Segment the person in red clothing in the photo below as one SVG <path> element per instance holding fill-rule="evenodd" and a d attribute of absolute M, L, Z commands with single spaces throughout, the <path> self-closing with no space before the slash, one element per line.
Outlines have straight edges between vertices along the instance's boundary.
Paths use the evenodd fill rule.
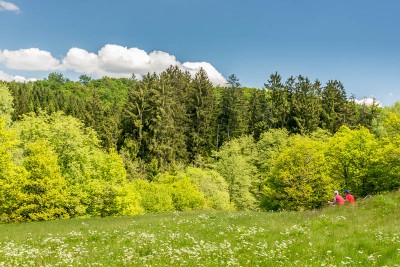
<path fill-rule="evenodd" d="M 350 194 L 348 190 L 345 190 L 344 192 L 345 198 L 345 202 L 348 203 L 354 203 L 355 201 L 354 197 Z"/>
<path fill-rule="evenodd" d="M 332 202 L 330 201 L 327 203 L 333 206 L 336 205 L 344 205 L 344 201 L 343 197 L 341 197 L 338 191 L 334 191 L 334 198 Z"/>

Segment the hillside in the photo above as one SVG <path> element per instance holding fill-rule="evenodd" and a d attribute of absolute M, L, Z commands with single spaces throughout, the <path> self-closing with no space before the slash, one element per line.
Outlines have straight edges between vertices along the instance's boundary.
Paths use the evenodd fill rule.
<path fill-rule="evenodd" d="M 58 221 L 11 224 L 0 224 L 0 266 L 290 266 L 295 264 L 301 266 L 399 266 L 400 258 L 400 192 L 378 195 L 366 200 L 358 200 L 355 205 L 342 207 L 328 207 L 313 211 L 295 212 L 180 212 L 124 217 L 62 220 Z"/>

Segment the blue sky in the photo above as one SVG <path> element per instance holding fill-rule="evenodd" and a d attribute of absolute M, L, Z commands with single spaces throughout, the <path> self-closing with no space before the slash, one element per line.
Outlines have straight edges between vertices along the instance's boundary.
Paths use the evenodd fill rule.
<path fill-rule="evenodd" d="M 199 67 L 204 67 L 215 84 L 221 83 L 231 74 L 235 74 L 243 86 L 262 88 L 270 75 L 276 71 L 282 75 L 285 80 L 292 75 L 296 76 L 300 74 L 313 80 L 318 79 L 324 83 L 332 78 L 342 81 L 348 94 L 355 94 L 358 99 L 374 97 L 385 105 L 391 105 L 400 98 L 400 1 L 394 0 L 371 1 L 367 0 L 187 0 L 148 0 L 144 1 L 124 0 L 105 1 L 99 0 L 12 0 L 0 1 L 0 78 L 11 79 L 44 78 L 51 72 L 60 72 L 73 79 L 84 73 L 94 77 L 106 76 L 125 77 L 134 72 L 139 76 L 149 71 L 161 72 L 170 63 L 180 64 L 181 68 L 194 73 Z"/>

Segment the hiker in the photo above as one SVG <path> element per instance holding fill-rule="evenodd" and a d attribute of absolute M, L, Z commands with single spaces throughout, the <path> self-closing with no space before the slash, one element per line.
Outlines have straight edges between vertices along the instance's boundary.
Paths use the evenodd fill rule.
<path fill-rule="evenodd" d="M 328 205 L 329 204 L 333 206 L 338 205 L 344 205 L 344 201 L 343 197 L 340 196 L 338 191 L 334 191 L 334 197 L 333 201 L 328 201 Z"/>
<path fill-rule="evenodd" d="M 350 194 L 348 190 L 346 190 L 348 189 L 344 190 L 345 200 L 346 203 L 354 203 L 355 201 L 354 197 Z"/>

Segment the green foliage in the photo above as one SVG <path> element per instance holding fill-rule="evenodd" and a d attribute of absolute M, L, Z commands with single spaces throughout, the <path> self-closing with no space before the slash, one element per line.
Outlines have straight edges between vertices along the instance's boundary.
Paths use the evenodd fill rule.
<path fill-rule="evenodd" d="M 118 200 L 119 194 L 118 186 L 112 183 L 107 183 L 106 181 L 99 179 L 88 179 L 83 187 L 87 196 L 82 201 L 85 206 L 85 213 L 89 215 L 95 216 L 99 216 L 103 217 L 108 216 L 115 215 L 119 214 L 122 208 Z"/>
<path fill-rule="evenodd" d="M 261 201 L 266 208 L 308 209 L 320 206 L 326 188 L 349 189 L 357 196 L 394 189 L 399 186 L 400 124 L 398 105 L 382 109 L 375 104 L 371 106 L 355 104 L 354 97 L 348 100 L 343 85 L 338 81 L 330 81 L 324 86 L 303 76 L 290 77 L 284 82 L 278 73 L 272 74 L 264 90 L 242 87 L 235 75 L 230 76 L 226 87 L 213 87 L 203 68 L 193 77 L 172 66 L 162 73 L 145 75 L 142 80 L 109 78 L 95 79 L 82 75 L 79 82 L 72 82 L 60 74 L 52 73 L 44 80 L 27 83 L 0 83 L 0 115 L 2 122 L 0 137 L 0 176 L 1 190 L 0 211 L 3 220 L 43 220 L 61 217 L 100 216 L 114 216 L 166 211 L 210 208 L 226 210 L 237 209 L 241 210 L 258 209 Z M 296 187 L 304 188 L 305 197 L 299 200 Z M 40 199 L 48 199 L 49 205 L 44 208 Z M 309 136 L 291 137 L 294 132 Z M 190 164 L 204 169 L 185 168 Z M 41 193 L 32 193 L 37 186 Z M 60 183 L 46 182 L 50 178 Z M 355 128 L 358 123 L 366 128 Z M 46 153 L 50 155 L 48 159 L 43 158 Z M 367 130 L 372 129 L 376 137 Z M 332 180 L 325 178 L 328 173 Z M 347 130 L 340 125 L 348 125 Z M 323 143 L 328 143 L 326 151 Z"/>
<path fill-rule="evenodd" d="M 195 77 L 191 84 L 188 95 L 189 99 L 188 107 L 189 127 L 188 151 L 192 154 L 192 160 L 202 155 L 205 156 L 209 155 L 214 146 L 213 141 L 216 118 L 216 100 L 211 82 L 208 79 L 207 73 L 201 68 Z"/>
<path fill-rule="evenodd" d="M 290 89 L 291 93 L 291 106 L 293 122 L 293 125 L 291 125 L 291 131 L 295 133 L 308 134 L 316 130 L 320 124 L 320 118 L 322 111 L 321 98 L 320 100 L 321 86 L 318 80 L 313 83 L 306 77 L 299 75 L 296 81 Z"/>
<path fill-rule="evenodd" d="M 141 197 L 135 186 L 135 184 L 131 182 L 128 182 L 121 187 L 119 188 L 118 193 L 116 199 L 117 204 L 120 209 L 119 215 L 128 216 L 136 215 L 141 214 L 145 212 L 144 208 L 141 205 Z"/>
<path fill-rule="evenodd" d="M 332 182 L 330 178 L 327 174 L 324 155 L 324 145 L 320 142 L 304 136 L 295 135 L 289 138 L 289 144 L 280 151 L 271 171 L 271 175 L 266 179 L 265 198 L 262 203 L 266 209 L 279 210 L 299 210 L 312 209 L 320 207 L 326 203 L 333 191 Z"/>
<path fill-rule="evenodd" d="M 271 117 L 270 119 L 272 124 L 274 128 L 284 128 L 288 127 L 289 120 L 289 116 L 291 111 L 290 100 L 290 93 L 287 86 L 284 85 L 281 80 L 282 80 L 281 76 L 277 73 L 271 75 L 269 81 L 268 79 L 268 84 L 264 84 L 265 88 L 269 92 L 270 96 L 271 113 Z"/>
<path fill-rule="evenodd" d="M 84 215 L 103 216 L 116 215 L 123 209 L 118 204 L 117 198 L 121 197 L 120 192 L 120 188 L 124 183 L 126 179 L 126 173 L 122 159 L 114 152 L 106 153 L 100 149 L 99 142 L 94 131 L 85 127 L 80 121 L 70 116 L 66 116 L 61 113 L 54 113 L 50 115 L 43 113 L 36 115 L 35 114 L 25 115 L 16 125 L 25 148 L 39 140 L 46 140 L 57 156 L 58 162 L 62 177 L 66 180 L 66 186 L 65 191 L 69 196 L 68 204 L 66 208 L 71 217 Z"/>
<path fill-rule="evenodd" d="M 170 192 L 173 204 L 175 210 L 182 211 L 187 210 L 191 210 L 204 208 L 205 201 L 204 197 L 198 189 L 196 185 L 192 183 L 190 178 L 183 173 L 178 173 L 177 175 L 173 175 L 167 172 L 168 173 L 161 174 L 157 176 L 157 182 L 170 190 L 167 190 Z"/>
<path fill-rule="evenodd" d="M 253 159 L 255 151 L 254 146 L 254 141 L 251 137 L 245 136 L 245 137 L 234 139 L 223 145 L 219 151 L 215 153 L 215 157 L 218 159 L 215 165 L 215 170 L 224 177 L 229 187 L 230 202 L 234 204 L 237 209 L 242 210 L 248 210 L 255 209 L 258 205 L 255 195 L 257 191 L 257 180 L 255 174 L 256 169 L 253 163 Z"/>
<path fill-rule="evenodd" d="M 379 150 L 378 148 L 375 154 L 373 174 L 373 178 L 371 182 L 373 183 L 374 192 L 389 191 L 395 189 L 400 188 L 400 134 L 391 138 L 384 138 L 380 139 L 378 144 Z"/>
<path fill-rule="evenodd" d="M 384 108 L 377 118 L 374 121 L 372 132 L 379 137 L 385 137 L 392 138 L 400 134 L 400 102 L 399 102 L 392 106 L 393 107 L 388 107 Z"/>
<path fill-rule="evenodd" d="M 271 169 L 275 164 L 275 160 L 278 156 L 281 150 L 287 146 L 289 141 L 289 132 L 285 129 L 271 129 L 261 135 L 260 139 L 257 143 L 257 150 L 258 154 L 256 160 L 256 164 L 261 177 L 260 178 L 269 176 Z"/>
<path fill-rule="evenodd" d="M 123 208 L 120 204 L 121 200 L 120 199 L 124 197 L 123 193 L 128 193 L 121 189 L 126 181 L 126 173 L 121 157 L 113 151 L 107 154 L 98 150 L 96 155 L 93 156 L 93 166 L 96 171 L 90 174 L 93 174 L 86 182 L 84 187 L 87 194 L 88 195 L 86 199 L 87 208 L 86 212 L 91 215 L 104 217 L 106 216 L 117 215 L 122 212 Z"/>
<path fill-rule="evenodd" d="M 69 218 L 65 207 L 69 197 L 65 192 L 66 182 L 63 178 L 57 160 L 57 156 L 52 150 L 46 140 L 37 140 L 26 147 L 24 163 L 23 165 L 28 172 L 28 176 L 24 183 L 20 184 L 21 190 L 25 197 L 19 208 L 15 212 L 25 220 L 49 220 L 59 218 Z"/>
<path fill-rule="evenodd" d="M 173 211 L 174 209 L 171 193 L 168 187 L 162 186 L 164 185 L 138 179 L 132 182 L 136 191 L 140 196 L 140 205 L 144 209 L 146 213 L 152 213 L 169 211 Z"/>
<path fill-rule="evenodd" d="M 230 201 L 229 193 L 228 188 L 229 188 L 228 184 L 222 176 L 216 172 L 217 171 L 200 169 L 201 168 L 188 167 L 185 173 L 191 180 L 193 184 L 197 186 L 198 190 L 202 193 L 206 201 L 205 206 L 212 209 L 219 210 L 234 210 L 234 205 Z"/>
<path fill-rule="evenodd" d="M 22 191 L 22 185 L 28 184 L 27 183 L 28 174 L 24 167 L 19 166 L 14 163 L 12 153 L 19 142 L 14 131 L 5 129 L 5 119 L 0 117 L 0 221 L 20 221 L 23 219 L 15 212 L 23 202 L 26 196 Z"/>
<path fill-rule="evenodd" d="M 243 91 L 239 82 L 239 80 L 233 73 L 228 80 L 228 86 L 221 88 L 221 96 L 218 119 L 218 127 L 217 131 L 218 139 L 217 150 L 221 143 L 227 142 L 233 138 L 238 138 L 246 132 L 247 111 L 245 105 L 245 101 Z"/>
<path fill-rule="evenodd" d="M 10 125 L 13 112 L 14 112 L 13 97 L 5 84 L 0 83 L 0 118 L 4 118 L 6 125 Z"/>
<path fill-rule="evenodd" d="M 178 180 L 170 184 L 171 192 L 173 203 L 175 210 L 181 211 L 190 210 L 200 209 L 204 208 L 205 201 L 204 196 L 200 193 L 195 185 L 191 183 L 191 179 L 187 177 L 183 177 Z"/>
<path fill-rule="evenodd" d="M 256 89 L 252 91 L 248 104 L 249 115 L 248 130 L 248 134 L 252 134 L 255 139 L 258 140 L 261 134 L 267 130 L 272 127 L 271 112 L 271 104 L 268 100 L 268 94 L 266 90 L 258 90 Z"/>
<path fill-rule="evenodd" d="M 374 99 L 373 100 L 372 104 L 368 104 L 364 103 L 356 106 L 355 115 L 356 113 L 357 122 L 358 124 L 363 126 L 371 130 L 373 129 L 373 125 L 374 121 L 380 114 L 382 109 L 380 107 L 378 102 Z"/>
<path fill-rule="evenodd" d="M 370 133 L 368 129 L 362 127 L 352 130 L 345 126 L 342 126 L 339 130 L 329 141 L 327 152 L 327 159 L 330 176 L 343 188 L 350 189 L 355 195 L 362 196 L 377 192 L 378 188 L 375 188 L 373 180 L 376 178 L 377 161 L 379 161 L 379 145 L 373 134 Z"/>
<path fill-rule="evenodd" d="M 343 84 L 339 81 L 328 81 L 321 94 L 322 114 L 321 123 L 324 129 L 328 129 L 331 133 L 335 133 L 341 126 L 346 124 L 349 119 L 346 115 L 346 108 L 348 104 L 345 90 Z"/>

